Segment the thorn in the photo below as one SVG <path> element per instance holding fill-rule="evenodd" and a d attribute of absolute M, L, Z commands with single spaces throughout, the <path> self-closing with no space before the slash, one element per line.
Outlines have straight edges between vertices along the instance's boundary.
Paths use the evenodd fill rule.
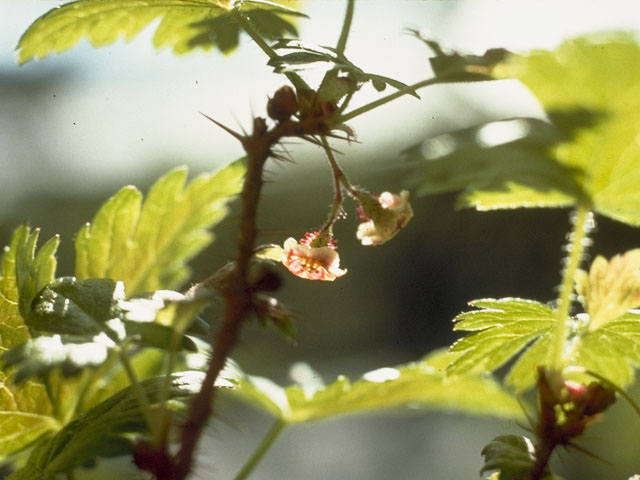
<path fill-rule="evenodd" d="M 230 134 L 237 139 L 242 142 L 242 140 L 243 142 L 245 137 L 219 122 L 210 117 L 202 112 L 199 112 L 200 114 Z"/>

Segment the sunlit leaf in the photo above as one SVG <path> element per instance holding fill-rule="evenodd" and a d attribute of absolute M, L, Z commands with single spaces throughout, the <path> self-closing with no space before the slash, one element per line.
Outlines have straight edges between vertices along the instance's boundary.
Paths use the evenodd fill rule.
<path fill-rule="evenodd" d="M 127 387 L 97 405 L 68 424 L 54 436 L 43 442 L 33 452 L 26 468 L 26 473 L 17 472 L 13 478 L 49 478 L 56 473 L 69 472 L 78 467 L 90 463 L 98 457 L 108 457 L 132 452 L 133 444 L 132 439 L 147 432 L 147 426 L 132 387 Z M 177 399 L 188 397 L 198 392 L 204 376 L 202 372 L 185 372 L 173 375 L 170 384 L 170 398 Z M 161 391 L 164 387 L 164 379 L 159 377 L 140 382 L 140 388 L 152 404 L 157 402 Z M 37 476 L 31 477 L 31 472 L 37 472 Z"/>
<path fill-rule="evenodd" d="M 36 246 L 39 234 L 39 229 L 32 230 L 25 225 L 16 229 L 17 241 L 15 272 L 20 299 L 20 313 L 24 316 L 28 315 L 31 309 L 31 303 L 40 290 L 54 278 L 57 263 L 55 255 L 60 239 L 56 236 L 52 238 L 36 251 Z"/>
<path fill-rule="evenodd" d="M 536 362 L 545 356 L 541 348 L 554 325 L 554 312 L 550 307 L 534 301 L 514 298 L 476 300 L 469 304 L 479 309 L 463 313 L 455 318 L 456 324 L 453 329 L 474 332 L 459 340 L 451 347 L 451 351 L 460 354 L 451 364 L 448 369 L 450 374 L 490 372 L 503 365 L 534 342 L 539 342 L 531 347 L 537 349 L 531 354 L 523 354 L 513 367 L 519 374 L 508 376 L 513 386 L 521 390 L 530 386 L 535 380 Z"/>
<path fill-rule="evenodd" d="M 640 305 L 640 248 L 629 251 L 622 255 L 616 255 L 609 261 L 599 255 L 592 263 L 588 274 L 580 270 L 576 280 L 576 288 L 589 315 L 589 329 L 594 330 L 617 318 L 627 311 Z"/>
<path fill-rule="evenodd" d="M 635 80 L 640 73 L 640 48 L 630 34 L 610 34 L 584 37 L 566 41 L 554 51 L 535 51 L 523 56 L 510 55 L 505 63 L 495 66 L 493 75 L 498 78 L 516 78 L 525 84 L 541 102 L 550 123 L 545 127 L 542 122 L 523 119 L 490 123 L 481 127 L 428 140 L 408 150 L 409 158 L 420 162 L 419 169 L 424 172 L 418 187 L 425 194 L 462 190 L 459 205 L 474 207 L 481 210 L 526 207 L 554 207 L 585 204 L 599 213 L 632 225 L 640 225 L 640 144 L 637 140 L 640 129 L 640 88 Z"/>
<path fill-rule="evenodd" d="M 501 76 L 517 78 L 533 92 L 547 111 L 584 109 L 602 114 L 600 120 L 590 127 L 582 130 L 571 141 L 560 144 L 553 150 L 553 156 L 559 164 L 584 171 L 583 188 L 596 211 L 619 221 L 640 226 L 640 191 L 637 187 L 640 181 L 640 144 L 637 139 L 640 132 L 640 86 L 636 80 L 640 74 L 640 48 L 632 35 L 611 33 L 579 38 L 566 41 L 553 52 L 535 51 L 524 57 L 515 56 L 503 66 L 498 67 Z"/>
<path fill-rule="evenodd" d="M 155 48 L 172 47 L 175 53 L 185 53 L 197 48 L 208 50 L 215 47 L 226 54 L 237 48 L 241 29 L 235 16 L 239 14 L 248 19 L 265 38 L 276 38 L 287 34 L 296 36 L 297 32 L 290 18 L 303 15 L 278 3 L 262 0 L 248 0 L 233 2 L 198 0 L 79 0 L 54 8 L 35 21 L 22 36 L 18 45 L 19 62 L 24 63 L 34 58 L 43 58 L 52 53 L 59 53 L 72 47 L 85 37 L 95 47 L 110 45 L 120 38 L 129 41 L 155 20 L 160 19 L 153 38 Z"/>
<path fill-rule="evenodd" d="M 352 383 L 344 376 L 325 386 L 315 374 L 302 375 L 298 372 L 295 378 L 301 383 L 284 388 L 265 378 L 239 375 L 239 384 L 232 392 L 250 403 L 266 410 L 283 421 L 289 423 L 303 422 L 362 412 L 404 407 L 457 411 L 477 415 L 489 415 L 508 418 L 522 418 L 522 412 L 517 400 L 502 389 L 496 382 L 485 376 L 460 376 L 453 378 L 445 378 L 445 365 L 450 359 L 450 352 L 436 354 L 420 362 L 392 368 L 383 368 L 366 373 L 360 380 Z M 301 378 L 308 379 L 301 382 Z M 444 362 L 443 355 L 447 358 Z"/>
<path fill-rule="evenodd" d="M 94 278 L 110 278 L 124 282 L 127 294 L 131 296 L 148 291 L 177 288 L 188 278 L 189 272 L 186 262 L 212 241 L 213 235 L 207 230 L 221 220 L 228 211 L 225 205 L 239 192 L 244 171 L 243 163 L 238 160 L 214 174 L 201 175 L 185 186 L 187 173 L 185 168 L 174 170 L 159 180 L 151 189 L 143 204 L 141 193 L 133 187 L 125 187 L 107 201 L 99 211 L 92 222 L 81 229 L 76 238 L 76 275 L 79 279 Z"/>
<path fill-rule="evenodd" d="M 624 315 L 595 330 L 586 332 L 578 345 L 574 347 L 571 359 L 572 363 L 585 369 L 596 373 L 618 386 L 623 387 L 629 385 L 634 379 L 634 369 L 640 367 L 640 316 L 637 312 Z"/>
<path fill-rule="evenodd" d="M 0 430 L 0 458 L 5 458 L 30 444 L 43 433 L 60 428 L 57 422 L 52 416 L 52 407 L 44 385 L 38 381 L 29 381 L 19 386 L 13 383 L 14 369 L 3 367 L 0 371 L 0 422 L 2 426 Z M 10 246 L 5 248 L 0 258 L 0 341 L 0 352 L 15 347 L 29 340 L 29 333 L 19 312 L 19 296 L 16 275 L 16 258 L 18 251 L 31 243 L 24 240 L 28 237 L 33 238 L 34 233 L 30 233 L 28 227 L 22 226 L 15 231 L 12 237 Z M 54 263 L 48 255 L 35 255 L 41 259 L 33 264 L 42 266 L 35 270 L 41 273 L 35 276 L 36 280 L 31 284 L 33 289 L 48 276 L 53 274 Z M 35 247 L 35 238 L 32 243 Z"/>

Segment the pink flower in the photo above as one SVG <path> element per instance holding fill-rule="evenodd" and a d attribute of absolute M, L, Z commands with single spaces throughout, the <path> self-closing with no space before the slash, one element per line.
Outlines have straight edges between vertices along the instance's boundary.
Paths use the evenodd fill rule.
<path fill-rule="evenodd" d="M 339 264 L 340 260 L 334 243 L 332 239 L 314 232 L 315 233 L 308 233 L 299 243 L 293 238 L 289 238 L 285 241 L 282 262 L 287 269 L 296 276 L 306 279 L 313 280 L 332 281 L 339 277 L 343 276 L 347 271 L 339 268 Z"/>
<path fill-rule="evenodd" d="M 359 196 L 360 203 L 359 210 L 361 219 L 365 221 L 358 226 L 357 237 L 361 241 L 362 245 L 369 246 L 374 246 L 383 244 L 395 236 L 401 228 L 405 226 L 413 216 L 413 212 L 409 200 L 409 192 L 405 190 L 398 195 L 388 192 L 384 192 L 377 197 L 366 194 Z"/>

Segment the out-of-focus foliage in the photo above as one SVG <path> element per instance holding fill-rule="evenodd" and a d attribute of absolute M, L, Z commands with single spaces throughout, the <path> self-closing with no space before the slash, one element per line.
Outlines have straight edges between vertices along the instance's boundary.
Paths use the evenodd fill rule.
<path fill-rule="evenodd" d="M 640 146 L 637 141 L 640 124 L 640 87 L 636 79 L 640 74 L 640 47 L 630 35 L 610 34 L 568 40 L 554 51 L 535 51 L 523 56 L 513 55 L 493 70 L 496 78 L 517 78 L 535 94 L 544 107 L 552 126 L 551 130 L 540 122 L 520 119 L 513 122 L 486 125 L 478 129 L 429 140 L 408 150 L 411 159 L 420 160 L 424 175 L 421 187 L 423 193 L 456 190 L 464 190 L 459 204 L 484 210 L 502 208 L 564 206 L 583 203 L 599 213 L 632 225 L 640 225 Z"/>
<path fill-rule="evenodd" d="M 298 383 L 284 388 L 265 378 L 249 376 L 241 373 L 236 374 L 238 385 L 231 392 L 252 404 L 267 411 L 285 423 L 298 423 L 366 411 L 405 407 L 433 409 L 456 411 L 477 415 L 488 415 L 506 418 L 522 418 L 522 410 L 516 398 L 505 391 L 493 380 L 483 375 L 463 375 L 453 378 L 445 378 L 446 365 L 451 359 L 452 354 L 448 352 L 437 352 L 418 362 L 393 368 L 383 368 L 366 373 L 360 380 L 352 383 L 342 376 L 326 386 L 307 365 L 297 365 L 292 370 L 292 375 Z"/>
<path fill-rule="evenodd" d="M 120 38 L 131 40 L 156 19 L 161 19 L 154 34 L 153 43 L 156 48 L 172 47 L 175 53 L 185 53 L 197 48 L 208 50 L 215 47 L 224 53 L 229 53 L 238 46 L 241 29 L 237 20 L 238 15 L 248 18 L 263 37 L 274 39 L 286 34 L 297 36 L 297 30 L 290 17 L 304 16 L 297 11 L 275 2 L 264 0 L 227 1 L 221 0 L 77 0 L 52 9 L 34 22 L 21 37 L 18 46 L 19 62 L 24 63 L 35 58 L 43 58 L 52 53 L 59 53 L 72 47 L 85 37 L 92 45 L 97 47 L 111 44 Z"/>

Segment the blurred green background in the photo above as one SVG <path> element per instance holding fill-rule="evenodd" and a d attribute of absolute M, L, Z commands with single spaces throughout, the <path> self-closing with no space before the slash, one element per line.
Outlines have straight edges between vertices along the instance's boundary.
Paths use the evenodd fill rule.
<path fill-rule="evenodd" d="M 199 110 L 234 128 L 250 125 L 251 114 L 263 115 L 267 97 L 285 81 L 272 73 L 260 51 L 246 40 L 229 58 L 215 53 L 195 53 L 182 57 L 152 50 L 150 28 L 134 41 L 95 50 L 85 43 L 67 53 L 17 67 L 13 51 L 20 35 L 35 18 L 57 4 L 47 0 L 0 0 L 0 238 L 6 243 L 14 226 L 25 221 L 42 228 L 42 239 L 57 233 L 62 235 L 59 274 L 72 274 L 72 236 L 110 194 L 129 182 L 143 188 L 174 165 L 188 164 L 193 173 L 218 167 L 242 155 L 236 141 L 200 116 Z M 289 344 L 272 331 L 248 325 L 234 357 L 246 371 L 286 383 L 289 365 L 306 360 L 329 382 L 342 373 L 354 379 L 372 369 L 416 360 L 434 348 L 449 345 L 456 337 L 451 331 L 451 320 L 472 298 L 517 296 L 549 302 L 555 295 L 569 215 L 567 210 L 527 210 L 486 213 L 455 210 L 452 194 L 434 197 L 411 199 L 416 217 L 392 242 L 376 248 L 362 248 L 354 236 L 358 221 L 351 204 L 347 203 L 348 217 L 335 227 L 342 264 L 350 273 L 332 284 L 305 282 L 282 272 L 286 283 L 279 296 L 298 314 L 299 346 Z M 640 29 L 640 8 L 635 2 L 577 1 L 549 2 L 364 0 L 359 2 L 346 55 L 361 68 L 411 83 L 430 75 L 427 48 L 403 29 L 423 28 L 449 46 L 480 54 L 492 46 L 518 51 L 552 47 L 568 36 L 603 29 Z M 481 448 L 496 434 L 524 433 L 521 427 L 508 422 L 416 411 L 350 417 L 294 427 L 284 433 L 253 476 L 256 480 L 331 479 L 448 479 L 479 478 Z M 429 137 L 487 121 L 518 116 L 541 116 L 541 109 L 522 86 L 509 81 L 486 84 L 437 86 L 421 91 L 422 101 L 407 97 L 351 122 L 359 142 L 335 145 L 343 154 L 340 159 L 352 182 L 374 191 L 399 191 L 410 183 L 412 171 L 400 151 Z M 279 244 L 323 223 L 332 199 L 331 174 L 320 153 L 305 145 L 287 145 L 295 163 L 271 164 L 261 214 L 261 241 Z M 639 421 L 622 401 L 601 425 L 595 427 L 581 443 L 612 463 L 613 467 L 574 452 L 563 454 L 557 470 L 568 479 L 625 478 L 640 472 Z M 206 437 L 196 478 L 231 478 L 267 429 L 270 419 L 225 398 Z M 336 0 L 308 0 L 302 8 L 312 19 L 300 21 L 301 38 L 322 45 L 336 42 L 345 2 Z M 193 262 L 195 281 L 205 277 L 234 255 L 236 211 L 216 229 L 217 242 Z M 591 254 L 611 255 L 640 245 L 640 232 L 600 217 Z M 365 86 L 355 104 L 369 101 L 377 93 Z"/>

